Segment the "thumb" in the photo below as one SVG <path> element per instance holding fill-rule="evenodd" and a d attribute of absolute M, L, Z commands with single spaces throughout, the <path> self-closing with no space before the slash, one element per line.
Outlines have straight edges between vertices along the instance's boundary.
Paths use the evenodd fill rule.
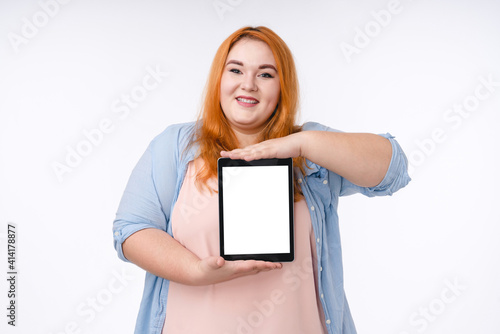
<path fill-rule="evenodd" d="M 207 257 L 206 262 L 207 266 L 211 269 L 218 269 L 220 268 L 224 265 L 225 261 L 222 257 L 218 256 L 212 256 L 208 258 Z"/>

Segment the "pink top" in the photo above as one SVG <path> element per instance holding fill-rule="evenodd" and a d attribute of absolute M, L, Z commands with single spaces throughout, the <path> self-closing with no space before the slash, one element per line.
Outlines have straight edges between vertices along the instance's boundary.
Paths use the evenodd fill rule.
<path fill-rule="evenodd" d="M 326 332 L 323 326 L 323 313 L 318 299 L 316 286 L 315 249 L 314 235 L 306 202 L 302 200 L 295 203 L 294 209 L 295 227 L 295 261 L 283 264 L 283 268 L 234 279 L 226 282 L 204 286 L 189 286 L 170 281 L 163 334 L 247 334 L 254 333 L 321 334 Z M 212 255 L 219 255 L 219 231 L 218 198 L 216 193 L 200 192 L 194 184 L 195 169 L 191 161 L 172 214 L 172 224 L 174 238 L 200 258 Z M 217 181 L 213 179 L 208 183 L 212 188 L 217 189 Z"/>

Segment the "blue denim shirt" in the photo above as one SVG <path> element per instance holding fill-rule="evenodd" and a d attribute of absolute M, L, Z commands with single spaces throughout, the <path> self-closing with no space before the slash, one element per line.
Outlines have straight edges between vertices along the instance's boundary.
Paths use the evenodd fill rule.
<path fill-rule="evenodd" d="M 358 187 L 339 175 L 307 160 L 306 175 L 302 175 L 299 169 L 295 168 L 295 175 L 299 180 L 310 213 L 316 242 L 318 277 L 318 288 L 327 328 L 329 334 L 355 334 L 356 330 L 350 313 L 343 286 L 343 268 L 337 210 L 339 196 L 361 193 L 367 196 L 390 195 L 407 184 L 410 180 L 407 171 L 407 160 L 401 148 L 390 134 L 386 134 L 392 145 L 392 156 L 389 168 L 384 178 L 379 185 L 371 188 Z M 188 163 L 195 158 L 197 147 L 188 144 L 195 129 L 195 122 L 171 125 L 152 141 L 132 172 L 119 206 L 113 226 L 114 242 L 119 258 L 128 262 L 123 253 L 122 244 L 131 234 L 146 228 L 158 228 L 172 235 L 171 214 L 187 170 Z M 161 333 L 165 318 L 169 281 L 147 272 L 144 290 L 135 330 L 135 334 L 152 333 L 157 334 Z M 303 125 L 303 130 L 337 131 L 320 124 L 311 122 Z"/>

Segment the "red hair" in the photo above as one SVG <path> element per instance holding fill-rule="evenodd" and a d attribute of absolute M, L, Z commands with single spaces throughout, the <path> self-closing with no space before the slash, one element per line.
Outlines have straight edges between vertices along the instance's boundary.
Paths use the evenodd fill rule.
<path fill-rule="evenodd" d="M 219 47 L 214 58 L 207 81 L 204 94 L 204 100 L 199 117 L 195 142 L 199 144 L 199 155 L 204 161 L 204 167 L 198 172 L 196 180 L 204 185 L 211 178 L 217 176 L 217 160 L 220 156 L 220 150 L 228 151 L 238 148 L 238 141 L 225 116 L 220 104 L 220 90 L 222 74 L 231 48 L 239 41 L 246 38 L 263 41 L 269 46 L 275 58 L 280 84 L 280 96 L 276 110 L 260 134 L 259 142 L 264 140 L 283 137 L 300 131 L 301 127 L 296 125 L 299 90 L 294 60 L 291 52 L 285 43 L 278 35 L 268 28 L 260 26 L 258 27 L 244 27 L 231 34 Z M 294 165 L 299 167 L 304 173 L 304 157 L 294 158 Z M 295 187 L 295 197 L 298 201 L 302 196 L 299 186 L 296 182 Z"/>

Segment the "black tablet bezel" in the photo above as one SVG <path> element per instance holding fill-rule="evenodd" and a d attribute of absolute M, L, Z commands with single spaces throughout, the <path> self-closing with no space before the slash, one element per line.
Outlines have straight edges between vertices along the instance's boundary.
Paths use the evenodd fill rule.
<path fill-rule="evenodd" d="M 218 181 L 219 217 L 219 233 L 220 255 L 226 260 L 258 260 L 274 262 L 290 262 L 294 260 L 294 216 L 293 212 L 294 202 L 293 163 L 292 158 L 282 159 L 265 159 L 249 161 L 241 160 L 235 160 L 227 158 L 218 158 Z M 289 242 L 290 246 L 290 253 L 276 253 L 254 254 L 225 254 L 224 245 L 224 213 L 223 200 L 224 192 L 222 170 L 223 167 L 251 167 L 254 166 L 288 166 L 289 209 L 289 234 L 290 238 Z"/>

